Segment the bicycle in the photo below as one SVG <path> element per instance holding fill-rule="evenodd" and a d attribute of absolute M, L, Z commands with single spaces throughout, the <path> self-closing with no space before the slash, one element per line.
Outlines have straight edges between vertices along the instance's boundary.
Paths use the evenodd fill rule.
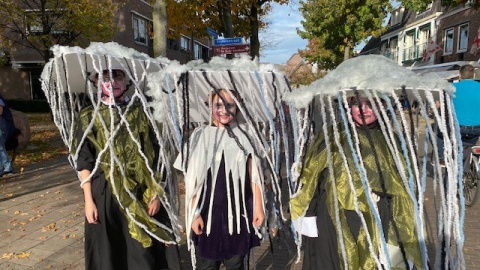
<path fill-rule="evenodd" d="M 463 191 L 465 199 L 465 205 L 469 207 L 473 205 L 476 201 L 478 197 L 477 194 L 479 189 L 478 186 L 480 179 L 480 146 L 468 146 L 464 148 L 464 157 L 463 161 L 464 167 L 464 171 L 462 179 L 463 183 Z"/>

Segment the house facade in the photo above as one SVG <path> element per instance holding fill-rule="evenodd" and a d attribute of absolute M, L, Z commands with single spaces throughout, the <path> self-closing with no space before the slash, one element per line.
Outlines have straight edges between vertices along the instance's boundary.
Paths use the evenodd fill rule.
<path fill-rule="evenodd" d="M 301 56 L 299 53 L 294 53 L 288 60 L 285 65 L 281 69 L 286 75 L 292 85 L 296 87 L 300 85 L 308 84 L 317 79 L 319 75 L 318 73 L 318 69 L 316 64 L 312 64 L 303 58 Z"/>
<path fill-rule="evenodd" d="M 372 54 L 381 54 L 391 59 L 401 65 L 418 73 L 437 72 L 440 76 L 450 80 L 457 79 L 459 66 L 469 63 L 477 67 L 480 53 L 476 55 L 470 52 L 480 26 L 480 10 L 475 10 L 468 4 L 453 8 L 441 7 L 441 0 L 437 0 L 432 2 L 424 12 L 416 12 L 406 9 L 400 5 L 393 9 L 387 29 L 379 38 L 372 38 L 359 55 Z"/>
<path fill-rule="evenodd" d="M 41 54 L 33 50 L 17 46 L 8 53 L 8 64 L 0 67 L 0 93 L 7 99 L 17 98 L 22 99 L 45 99 L 39 79 L 45 63 Z M 153 8 L 148 1 L 142 0 L 129 0 L 122 8 L 119 12 L 116 12 L 118 26 L 119 30 L 111 40 L 125 46 L 147 54 L 153 57 L 153 42 L 152 35 L 153 23 L 152 16 Z M 167 40 L 167 58 L 181 62 L 182 64 L 195 59 L 203 59 L 207 61 L 212 57 L 212 45 L 210 40 L 206 39 L 205 40 L 186 35 L 180 35 L 179 37 Z M 89 43 L 87 40 L 83 46 L 87 47 Z"/>

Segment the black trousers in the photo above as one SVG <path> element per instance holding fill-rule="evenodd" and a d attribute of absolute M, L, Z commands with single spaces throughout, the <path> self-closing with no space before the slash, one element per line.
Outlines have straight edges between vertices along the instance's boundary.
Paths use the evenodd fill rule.
<path fill-rule="evenodd" d="M 197 269 L 200 270 L 216 270 L 220 269 L 220 266 L 222 262 L 225 266 L 227 270 L 243 270 L 244 268 L 244 260 L 245 256 L 234 256 L 230 258 L 219 261 L 211 260 L 204 258 L 201 257 L 197 255 L 196 257 L 197 265 Z"/>

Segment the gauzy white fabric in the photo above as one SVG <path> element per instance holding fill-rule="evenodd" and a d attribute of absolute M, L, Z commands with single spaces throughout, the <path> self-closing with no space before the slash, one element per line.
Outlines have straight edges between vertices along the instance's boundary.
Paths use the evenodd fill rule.
<path fill-rule="evenodd" d="M 190 137 L 190 153 L 186 164 L 182 154 L 178 156 L 174 164 L 175 168 L 186 171 L 185 178 L 186 200 L 185 208 L 188 245 L 189 250 L 192 244 L 190 229 L 197 209 L 201 207 L 205 198 L 205 193 L 203 198 L 200 197 L 206 186 L 207 173 L 211 169 L 212 179 L 212 191 L 210 195 L 210 206 L 208 210 L 208 221 L 205 225 L 207 235 L 209 235 L 211 230 L 211 225 L 212 209 L 217 176 L 222 157 L 224 155 L 225 171 L 227 176 L 231 174 L 233 181 L 233 186 L 230 186 L 230 181 L 227 181 L 227 192 L 230 193 L 233 189 L 235 210 L 233 208 L 230 196 L 227 207 L 229 219 L 228 229 L 230 234 L 239 233 L 240 229 L 241 216 L 246 216 L 247 227 L 252 221 L 248 220 L 246 213 L 245 203 L 240 204 L 240 200 L 245 201 L 245 197 L 239 198 L 246 186 L 250 187 L 250 183 L 246 183 L 246 174 L 248 169 L 247 162 L 249 157 L 251 157 L 251 172 L 250 177 L 252 182 L 260 187 L 263 196 L 263 177 L 260 159 L 254 154 L 254 148 L 242 130 L 246 130 L 246 126 L 241 126 L 242 131 L 237 124 L 231 126 L 232 133 L 237 137 L 238 143 L 244 148 L 241 149 L 234 138 L 230 137 L 226 129 L 213 126 L 203 126 L 196 129 Z M 233 216 L 236 216 L 237 224 L 233 224 Z M 244 205 L 244 209 L 240 209 L 240 205 Z M 185 164 L 187 168 L 182 168 Z"/>

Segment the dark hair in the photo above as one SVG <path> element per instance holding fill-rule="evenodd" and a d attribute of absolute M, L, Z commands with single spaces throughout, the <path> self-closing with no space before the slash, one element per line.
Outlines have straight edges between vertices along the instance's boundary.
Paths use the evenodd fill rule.
<path fill-rule="evenodd" d="M 238 92 L 234 90 L 230 90 L 230 88 L 227 92 L 227 89 L 222 88 L 220 89 L 216 89 L 210 93 L 210 98 L 209 102 L 212 103 L 214 98 L 215 97 L 221 93 L 223 91 L 227 93 L 228 93 L 228 91 L 234 96 L 237 101 L 240 101 L 240 96 Z M 223 99 L 223 97 L 219 96 L 219 97 Z"/>

